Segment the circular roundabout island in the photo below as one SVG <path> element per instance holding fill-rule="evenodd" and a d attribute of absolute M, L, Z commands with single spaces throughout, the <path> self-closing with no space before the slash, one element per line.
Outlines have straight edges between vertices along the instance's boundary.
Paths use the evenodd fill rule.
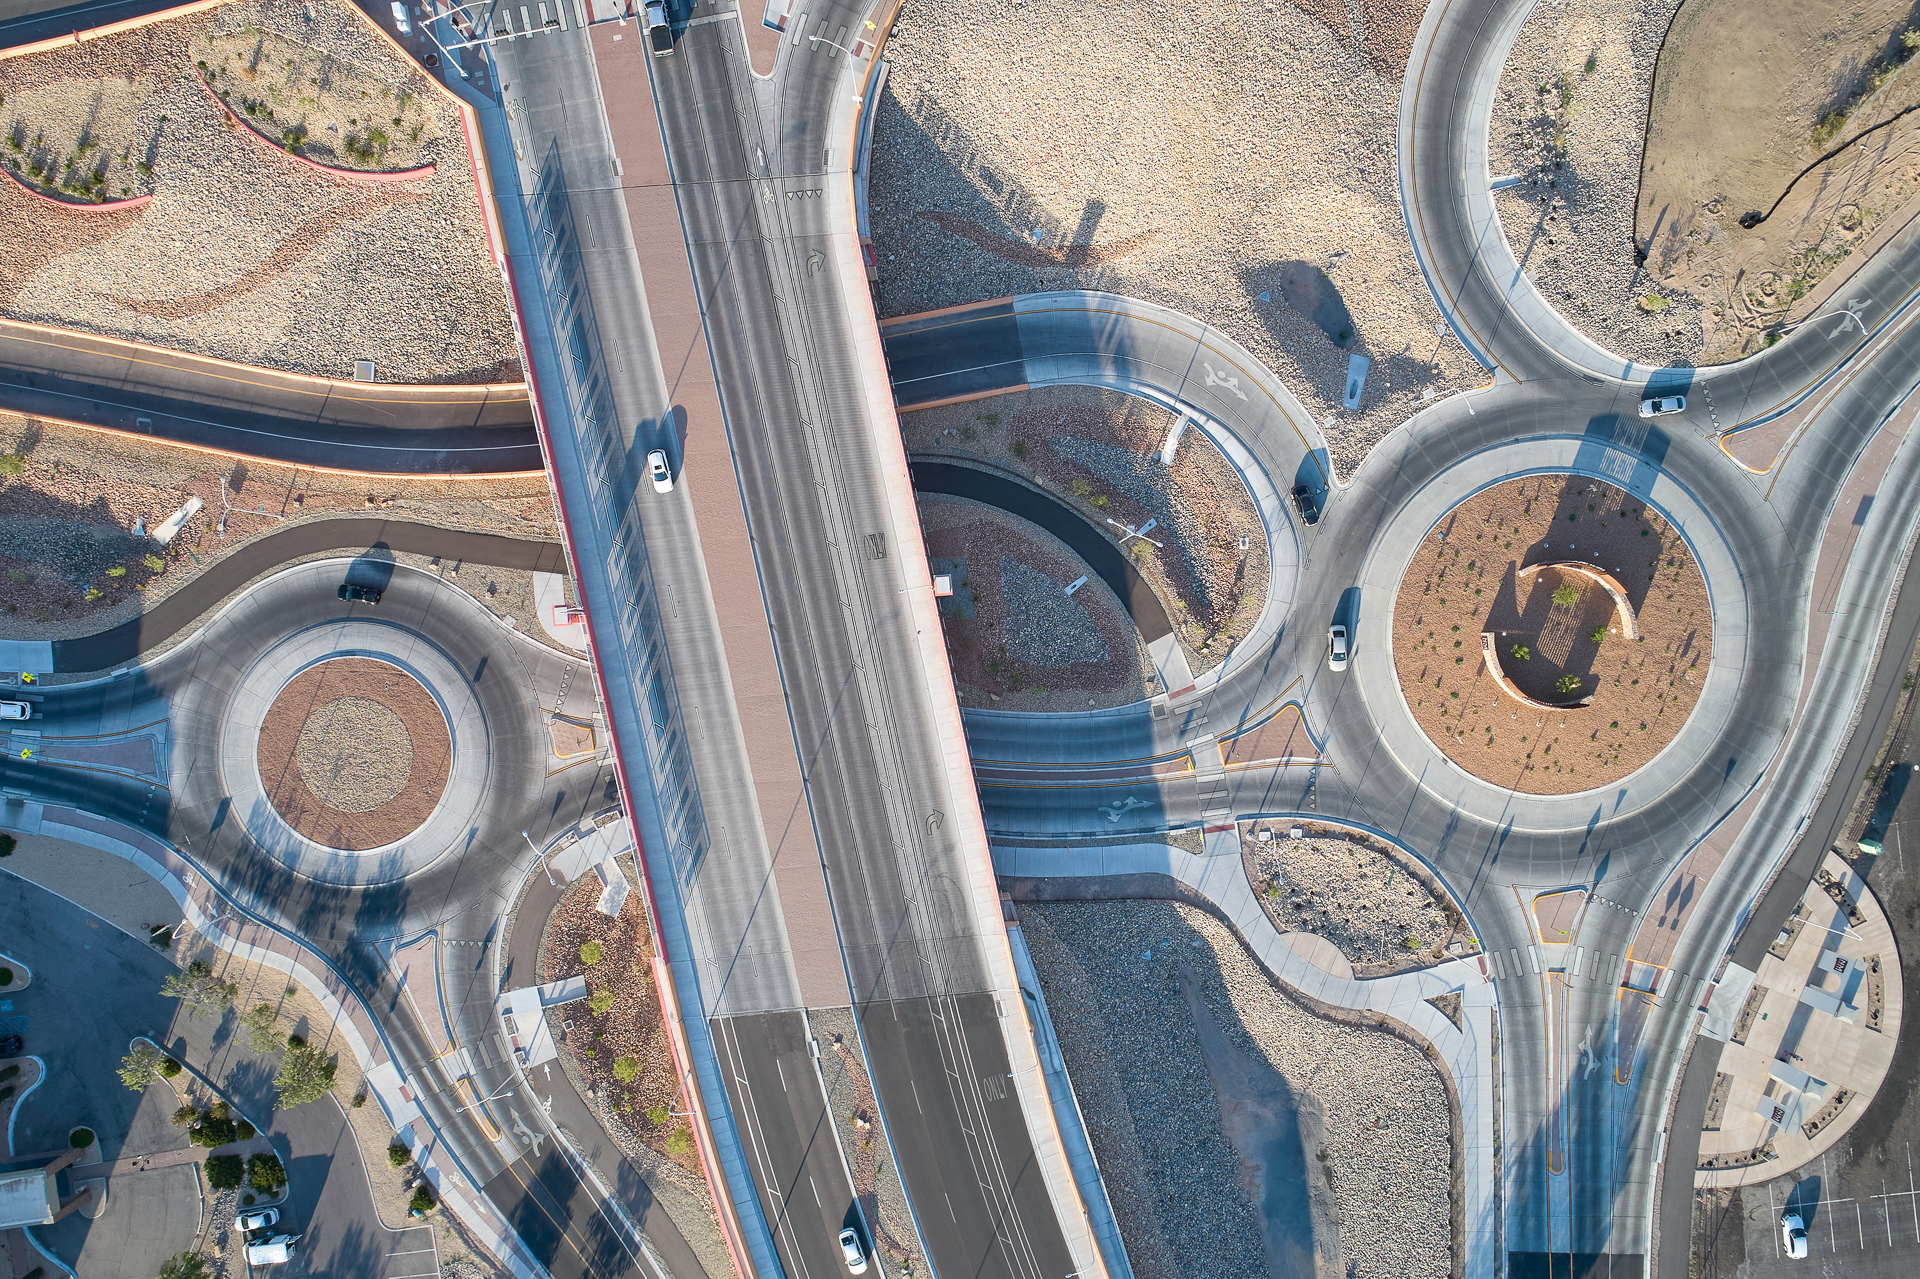
<path fill-rule="evenodd" d="M 299 672 L 279 690 L 260 725 L 256 758 L 267 803 L 299 835 L 327 848 L 355 852 L 384 847 L 407 837 L 427 821 L 444 795 L 452 762 L 452 740 L 446 716 L 438 701 L 417 679 L 394 664 L 356 655 L 322 661 Z"/>
<path fill-rule="evenodd" d="M 1572 475 L 1541 475 L 1506 481 L 1482 490 L 1451 509 L 1429 530 L 1401 580 L 1393 611 L 1392 650 L 1400 689 L 1415 722 L 1449 759 L 1476 777 L 1525 794 L 1568 794 L 1613 784 L 1648 763 L 1677 735 L 1694 708 L 1711 664 L 1712 618 L 1705 580 L 1684 538 L 1656 509 L 1603 481 Z"/>

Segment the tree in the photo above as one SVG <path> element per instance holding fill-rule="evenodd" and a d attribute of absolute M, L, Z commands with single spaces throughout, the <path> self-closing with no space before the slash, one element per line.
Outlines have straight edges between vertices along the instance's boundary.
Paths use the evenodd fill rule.
<path fill-rule="evenodd" d="M 415 1214 L 423 1215 L 435 1207 L 436 1201 L 432 1191 L 428 1185 L 422 1184 L 416 1188 L 409 1204 L 410 1211 Z"/>
<path fill-rule="evenodd" d="M 160 1076 L 160 1067 L 164 1057 L 156 1047 L 142 1040 L 134 1045 L 124 1057 L 118 1073 L 123 1084 L 132 1091 L 142 1092 Z"/>
<path fill-rule="evenodd" d="M 160 992 L 163 996 L 179 998 L 190 1015 L 217 1015 L 231 1006 L 239 991 L 238 983 L 223 982 L 214 976 L 211 966 L 206 960 L 195 960 L 184 972 L 168 976 Z"/>
<path fill-rule="evenodd" d="M 1552 592 L 1551 598 L 1554 605 L 1563 608 L 1572 608 L 1579 600 L 1579 591 L 1570 583 L 1564 583 Z"/>
<path fill-rule="evenodd" d="M 244 1178 L 245 1166 L 242 1157 L 238 1155 L 213 1155 L 205 1161 L 205 1171 L 209 1187 L 217 1191 L 234 1190 L 241 1186 Z"/>
<path fill-rule="evenodd" d="M 275 1051 L 281 1046 L 281 1040 L 274 1031 L 275 1011 L 270 1004 L 261 1003 L 241 1015 L 240 1022 L 247 1032 L 249 1045 L 256 1052 L 265 1053 Z"/>
<path fill-rule="evenodd" d="M 198 1255 L 190 1252 L 181 1252 L 171 1257 L 162 1264 L 157 1279 L 211 1279 L 211 1273 L 206 1264 Z"/>
<path fill-rule="evenodd" d="M 289 1046 L 274 1081 L 281 1107 L 288 1108 L 316 1100 L 327 1093 L 333 1085 L 336 1071 L 335 1063 L 310 1046 L 303 1043 Z"/>
<path fill-rule="evenodd" d="M 276 1154 L 255 1154 L 248 1160 L 246 1169 L 248 1183 L 254 1188 L 267 1194 L 277 1196 L 287 1185 L 286 1170 Z"/>

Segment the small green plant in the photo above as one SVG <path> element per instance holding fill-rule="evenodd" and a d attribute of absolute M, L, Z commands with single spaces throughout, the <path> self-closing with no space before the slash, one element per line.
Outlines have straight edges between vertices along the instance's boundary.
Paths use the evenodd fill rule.
<path fill-rule="evenodd" d="M 142 562 L 149 570 L 156 573 L 164 572 L 167 566 L 165 560 L 158 556 L 148 552 L 142 558 Z"/>
<path fill-rule="evenodd" d="M 397 1170 L 406 1167 L 411 1160 L 411 1150 L 404 1144 L 395 1140 L 387 1149 L 387 1160 L 390 1167 Z"/>
<path fill-rule="evenodd" d="M 1016 441 L 1012 446 L 1012 451 L 1016 457 L 1024 459 L 1028 456 L 1029 448 L 1025 441 Z"/>
<path fill-rule="evenodd" d="M 1656 293 L 1650 293 L 1639 298 L 1639 307 L 1650 314 L 1658 314 L 1667 310 L 1671 305 L 1670 300 L 1664 296 Z"/>
<path fill-rule="evenodd" d="M 12 1064 L 0 1069 L 0 1081 L 10 1080 L 16 1078 L 20 1072 L 20 1068 L 18 1064 Z"/>
<path fill-rule="evenodd" d="M 186 1127 L 198 1121 L 200 1113 L 197 1107 L 190 1103 L 184 1103 L 172 1114 L 172 1122 L 175 1126 Z"/>
<path fill-rule="evenodd" d="M 1416 951 L 1420 949 L 1421 945 L 1421 939 L 1410 933 L 1403 937 L 1402 944 L 1406 949 Z"/>
<path fill-rule="evenodd" d="M 432 1210 L 436 1205 L 436 1201 L 432 1191 L 429 1186 L 422 1184 L 416 1188 L 409 1202 L 409 1210 L 412 1215 L 423 1215 Z"/>
<path fill-rule="evenodd" d="M 83 597 L 85 601 L 90 603 L 95 602 L 104 597 L 104 592 L 92 586 L 88 586 L 83 593 Z"/>
<path fill-rule="evenodd" d="M 1598 64 L 1597 50 L 1590 53 L 1583 67 L 1583 74 L 1592 74 L 1597 70 Z"/>
<path fill-rule="evenodd" d="M 579 954 L 583 963 L 589 966 L 595 965 L 601 962 L 604 953 L 601 941 L 594 940 L 583 944 L 579 949 Z"/>
<path fill-rule="evenodd" d="M 1551 598 L 1554 605 L 1561 608 L 1570 608 L 1578 602 L 1579 592 L 1571 583 L 1564 583 L 1552 592 Z"/>
<path fill-rule="evenodd" d="M 19 476 L 24 470 L 24 459 L 16 453 L 0 454 L 0 475 Z"/>
<path fill-rule="evenodd" d="M 616 1080 L 622 1083 L 631 1083 L 641 1072 L 642 1064 L 638 1058 L 633 1056 L 619 1056 L 613 1063 L 612 1072 Z"/>
<path fill-rule="evenodd" d="M 589 999 L 589 1009 L 594 1016 L 600 1016 L 609 1011 L 617 999 L 612 991 L 603 988 L 593 993 Z"/>
<path fill-rule="evenodd" d="M 1519 661 L 1528 661 L 1531 657 L 1531 651 L 1529 647 L 1521 644 L 1516 644 L 1510 647 L 1510 656 Z"/>
<path fill-rule="evenodd" d="M 211 1279 L 211 1273 L 205 1261 L 192 1252 L 181 1252 L 171 1257 L 163 1263 L 157 1275 L 157 1279 Z"/>
<path fill-rule="evenodd" d="M 656 1104 L 648 1107 L 645 1113 L 647 1118 L 652 1125 L 656 1127 L 664 1126 L 668 1121 L 670 1114 L 669 1109 L 664 1104 Z"/>
<path fill-rule="evenodd" d="M 1608 632 L 1607 628 L 1604 625 L 1595 627 L 1588 635 L 1589 642 L 1597 645 L 1603 642 Z"/>
<path fill-rule="evenodd" d="M 1091 505 L 1098 509 L 1105 509 L 1110 505 L 1110 500 L 1108 496 L 1104 494 L 1096 494 L 1089 499 Z"/>
<path fill-rule="evenodd" d="M 252 1156 L 247 1163 L 247 1180 L 252 1187 L 269 1195 L 277 1195 L 287 1186 L 287 1175 L 283 1164 L 276 1154 L 263 1153 Z"/>
<path fill-rule="evenodd" d="M 689 1130 L 683 1126 L 675 1129 L 667 1138 L 665 1144 L 666 1153 L 672 1156 L 677 1156 L 686 1152 L 691 1147 L 691 1135 Z"/>
<path fill-rule="evenodd" d="M 1563 696 L 1570 695 L 1580 689 L 1583 681 L 1579 676 L 1570 673 L 1561 676 L 1555 683 L 1556 690 Z"/>
<path fill-rule="evenodd" d="M 240 1155 L 214 1155 L 205 1160 L 205 1170 L 209 1187 L 217 1191 L 238 1190 L 243 1183 L 245 1172 L 245 1162 Z"/>

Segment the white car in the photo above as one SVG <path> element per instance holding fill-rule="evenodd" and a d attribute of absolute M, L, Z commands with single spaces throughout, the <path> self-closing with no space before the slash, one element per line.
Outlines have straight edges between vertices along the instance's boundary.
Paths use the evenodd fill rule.
<path fill-rule="evenodd" d="M 1349 652 L 1347 627 L 1343 624 L 1333 624 L 1329 631 L 1328 660 L 1330 669 L 1336 672 L 1343 671 L 1347 668 Z"/>
<path fill-rule="evenodd" d="M 243 1213 L 236 1218 L 235 1227 L 244 1237 L 253 1238 L 257 1232 L 270 1230 L 279 1220 L 277 1209 L 265 1208 L 251 1212 Z"/>
<path fill-rule="evenodd" d="M 246 1249 L 246 1258 L 249 1265 L 258 1266 L 282 1264 L 291 1260 L 295 1254 L 299 1237 L 281 1234 L 267 1241 L 249 1244 Z"/>
<path fill-rule="evenodd" d="M 1640 402 L 1639 415 L 1644 418 L 1683 412 L 1686 406 L 1685 396 L 1669 395 L 1644 399 Z"/>
<path fill-rule="evenodd" d="M 1807 1233 L 1802 1216 L 1796 1213 L 1787 1213 L 1782 1216 L 1781 1225 L 1786 1256 L 1793 1259 L 1805 1259 L 1808 1255 Z"/>
<path fill-rule="evenodd" d="M 21 701 L 8 700 L 0 702 L 0 720 L 27 720 L 31 718 L 32 709 L 29 703 Z"/>
<path fill-rule="evenodd" d="M 851 1228 L 846 1228 L 840 1232 L 838 1239 L 843 1255 L 843 1259 L 851 1274 L 863 1274 L 869 1265 L 857 1232 Z"/>
<path fill-rule="evenodd" d="M 399 34 L 404 35 L 411 35 L 411 27 L 407 7 L 401 0 L 393 0 L 391 10 L 395 25 Z"/>
<path fill-rule="evenodd" d="M 670 493 L 674 486 L 674 480 L 664 450 L 652 450 L 647 456 L 647 460 L 649 471 L 655 491 L 662 494 Z"/>

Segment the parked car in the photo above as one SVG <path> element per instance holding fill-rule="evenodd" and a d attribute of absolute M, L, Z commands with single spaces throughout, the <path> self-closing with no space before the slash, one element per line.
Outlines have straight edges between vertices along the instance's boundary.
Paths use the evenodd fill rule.
<path fill-rule="evenodd" d="M 22 701 L 12 700 L 0 701 L 0 720 L 26 720 L 31 718 L 32 708 L 30 704 Z"/>
<path fill-rule="evenodd" d="M 1808 1255 L 1807 1233 L 1803 1219 L 1799 1214 L 1790 1212 L 1783 1215 L 1781 1219 L 1785 1252 L 1788 1257 L 1794 1259 L 1805 1259 Z"/>
<path fill-rule="evenodd" d="M 23 1055 L 24 1051 L 24 1045 L 22 1037 L 18 1034 L 0 1035 L 0 1058 L 13 1057 Z"/>
<path fill-rule="evenodd" d="M 263 1242 L 249 1243 L 246 1248 L 246 1258 L 249 1264 L 254 1266 L 282 1264 L 291 1260 L 295 1254 L 299 1237 L 282 1234 Z"/>
<path fill-rule="evenodd" d="M 661 450 L 652 450 L 647 456 L 647 462 L 654 489 L 658 493 L 664 494 L 672 492 L 674 481 L 665 452 Z"/>
<path fill-rule="evenodd" d="M 1639 415 L 1644 418 L 1683 412 L 1686 406 L 1685 396 L 1669 395 L 1643 399 L 1640 404 Z"/>
<path fill-rule="evenodd" d="M 1347 668 L 1349 654 L 1348 643 L 1348 630 L 1344 624 L 1335 624 L 1330 627 L 1328 655 L 1329 668 L 1336 672 L 1343 671 Z"/>
<path fill-rule="evenodd" d="M 644 6 L 644 18 L 650 50 L 654 56 L 665 56 L 674 53 L 672 33 L 665 0 L 651 0 Z"/>
<path fill-rule="evenodd" d="M 398 33 L 404 35 L 411 35 L 411 27 L 407 7 L 401 0 L 393 0 L 391 7 L 392 16 Z"/>
<path fill-rule="evenodd" d="M 384 593 L 378 588 L 348 584 L 343 584 L 338 588 L 337 595 L 340 600 L 350 602 L 361 602 L 373 605 L 379 604 Z"/>
<path fill-rule="evenodd" d="M 841 1231 L 838 1237 L 845 1263 L 851 1273 L 856 1275 L 863 1274 L 867 1269 L 867 1259 L 857 1232 L 850 1227 Z"/>
<path fill-rule="evenodd" d="M 271 1238 L 271 1228 L 279 1222 L 279 1212 L 272 1208 L 264 1208 L 250 1212 L 244 1212 L 236 1218 L 235 1227 L 248 1242 L 263 1242 Z"/>
<path fill-rule="evenodd" d="M 1314 493 L 1310 486 L 1303 483 L 1294 485 L 1292 491 L 1292 502 L 1301 520 L 1308 525 L 1316 524 L 1320 516 L 1320 509 Z"/>

